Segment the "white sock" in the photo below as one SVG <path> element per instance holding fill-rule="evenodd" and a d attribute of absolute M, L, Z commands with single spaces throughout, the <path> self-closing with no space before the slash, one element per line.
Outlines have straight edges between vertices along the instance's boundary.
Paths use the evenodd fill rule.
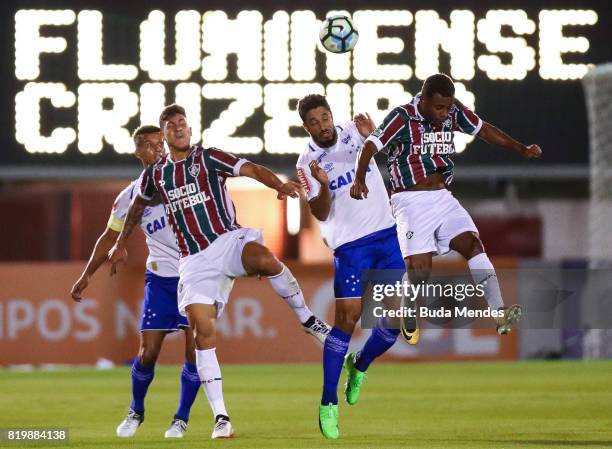
<path fill-rule="evenodd" d="M 221 371 L 216 355 L 216 348 L 205 350 L 196 350 L 196 364 L 199 377 L 212 410 L 215 417 L 219 415 L 223 415 L 228 416 L 223 397 Z"/>
<path fill-rule="evenodd" d="M 282 270 L 279 274 L 269 277 L 268 278 L 272 287 L 279 296 L 291 307 L 301 323 L 305 323 L 313 314 L 306 304 L 303 295 L 296 279 L 284 264 Z"/>
<path fill-rule="evenodd" d="M 498 281 L 495 270 L 486 253 L 481 253 L 468 260 L 468 263 L 474 282 L 483 286 L 485 298 L 490 308 L 494 310 L 504 307 L 504 305 Z"/>

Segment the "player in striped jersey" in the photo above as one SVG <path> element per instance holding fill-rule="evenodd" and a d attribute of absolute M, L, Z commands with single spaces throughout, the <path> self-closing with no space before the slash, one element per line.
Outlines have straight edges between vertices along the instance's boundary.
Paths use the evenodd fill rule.
<path fill-rule="evenodd" d="M 292 306 L 304 329 L 323 341 L 329 331 L 329 326 L 315 317 L 306 305 L 297 281 L 290 272 L 262 243 L 262 236 L 259 230 L 240 227 L 237 222 L 234 207 L 225 187 L 226 179 L 231 176 L 249 176 L 278 191 L 278 199 L 299 196 L 300 186 L 294 182 L 284 183 L 268 169 L 214 148 L 204 148 L 190 145 L 191 133 L 184 109 L 177 105 L 169 105 L 160 115 L 160 125 L 171 154 L 163 157 L 143 172 L 139 193 L 130 207 L 123 230 L 109 255 L 114 267 L 126 257 L 125 242 L 135 224 L 139 222 L 144 209 L 155 192 L 159 193 L 166 209 L 166 215 L 177 239 L 180 252 L 178 297 L 180 313 L 186 315 L 195 335 L 197 369 L 215 418 L 212 438 L 229 438 L 234 434 L 223 399 L 221 373 L 215 350 L 216 321 L 226 305 L 235 277 L 254 275 L 267 276 L 276 293 Z"/>
<path fill-rule="evenodd" d="M 186 430 L 190 411 L 200 386 L 195 360 L 195 341 L 186 319 L 179 314 L 177 304 L 178 264 L 179 254 L 174 235 L 166 223 L 163 205 L 157 196 L 155 203 L 149 206 L 140 223 L 140 227 L 145 235 L 148 252 L 144 296 L 140 326 L 140 347 L 131 369 L 132 387 L 132 401 L 127 415 L 116 429 L 117 437 L 133 437 L 144 420 L 145 400 L 149 386 L 153 380 L 155 364 L 167 334 L 181 329 L 185 330 L 185 360 L 181 375 L 181 389 L 179 405 L 171 424 L 165 434 L 165 438 L 182 438 Z M 129 184 L 117 197 L 113 205 L 107 227 L 96 243 L 85 269 L 71 290 L 74 301 L 80 301 L 91 277 L 107 259 L 108 253 L 122 230 L 130 202 L 137 193 L 140 183 L 138 179 Z M 164 151 L 160 129 L 155 126 L 141 126 L 134 133 L 135 155 L 142 163 L 145 168 L 159 159 Z"/>
<path fill-rule="evenodd" d="M 447 189 L 453 178 L 454 132 L 458 131 L 479 137 L 486 142 L 517 152 L 527 158 L 539 158 L 542 152 L 538 145 L 523 145 L 494 126 L 480 119 L 475 113 L 455 99 L 455 88 L 452 80 L 445 74 L 435 74 L 426 79 L 420 93 L 409 104 L 397 107 L 390 112 L 379 127 L 366 139 L 357 164 L 355 180 L 351 189 L 351 196 L 356 199 L 367 198 L 366 171 L 373 155 L 384 149 L 388 155 L 387 164 L 392 192 L 391 205 L 396 221 L 401 250 L 407 266 L 411 282 L 415 283 L 427 281 L 430 275 L 433 255 L 445 253 L 452 249 L 460 253 L 467 261 L 474 280 L 477 284 L 482 284 L 489 307 L 494 310 L 504 309 L 504 315 L 497 320 L 497 332 L 506 335 L 520 318 L 521 310 L 517 304 L 505 309 L 494 268 L 486 254 L 471 217 Z"/>

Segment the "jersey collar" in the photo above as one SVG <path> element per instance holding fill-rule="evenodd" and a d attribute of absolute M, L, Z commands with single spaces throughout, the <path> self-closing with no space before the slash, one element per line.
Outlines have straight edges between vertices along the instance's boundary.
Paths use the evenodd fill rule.
<path fill-rule="evenodd" d="M 192 146 L 189 152 L 185 158 L 185 159 L 177 162 L 181 162 L 187 160 L 196 149 L 197 147 L 197 145 L 192 145 Z M 175 161 L 172 157 L 172 156 L 171 152 L 168 152 L 167 157 L 167 161 L 168 161 L 173 164 L 174 164 L 178 161 Z"/>
<path fill-rule="evenodd" d="M 308 145 L 310 151 L 314 153 L 326 152 L 328 153 L 333 151 L 337 145 L 337 141 L 335 145 L 325 148 L 320 147 L 316 144 L 312 138 L 310 138 Z"/>

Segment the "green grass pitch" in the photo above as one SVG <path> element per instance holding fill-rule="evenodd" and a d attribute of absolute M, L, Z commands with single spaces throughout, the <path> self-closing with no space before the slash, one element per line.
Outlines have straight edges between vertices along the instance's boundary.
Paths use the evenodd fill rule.
<path fill-rule="evenodd" d="M 68 427 L 70 434 L 70 448 L 287 448 L 469 448 L 612 448 L 612 362 L 524 362 L 520 363 L 382 364 L 372 366 L 359 403 L 350 407 L 340 398 L 340 441 L 326 441 L 319 435 L 317 419 L 322 371 L 318 365 L 222 365 L 226 402 L 238 436 L 233 440 L 211 441 L 212 416 L 202 390 L 193 408 L 188 431 L 184 440 L 168 441 L 162 438 L 177 406 L 180 370 L 178 366 L 158 367 L 146 403 L 146 420 L 133 440 L 121 440 L 115 437 L 115 428 L 123 417 L 130 400 L 129 368 L 121 368 L 105 371 L 83 369 L 26 373 L 0 371 L 0 427 L 25 426 Z M 0 442 L 2 447 L 37 448 L 55 446 L 47 443 L 27 445 Z"/>

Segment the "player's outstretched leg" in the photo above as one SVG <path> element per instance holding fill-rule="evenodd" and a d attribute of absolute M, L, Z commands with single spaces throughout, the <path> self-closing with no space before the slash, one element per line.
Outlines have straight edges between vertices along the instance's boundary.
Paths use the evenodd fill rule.
<path fill-rule="evenodd" d="M 165 438 L 182 438 L 186 432 L 189 418 L 190 410 L 194 402 L 201 384 L 196 365 L 195 348 L 195 342 L 191 328 L 184 328 L 185 336 L 185 361 L 181 373 L 181 388 L 179 404 L 171 424 L 165 434 Z"/>
<path fill-rule="evenodd" d="M 464 232 L 453 238 L 450 243 L 450 248 L 460 253 L 467 261 L 474 283 L 483 287 L 485 298 L 491 310 L 505 311 L 503 316 L 495 319 L 497 332 L 501 335 L 508 334 L 512 329 L 520 320 L 522 311 L 519 305 L 514 305 L 508 308 L 504 305 L 498 279 L 493 265 L 484 250 L 484 246 L 476 233 L 470 232 Z"/>
<path fill-rule="evenodd" d="M 374 359 L 385 353 L 395 342 L 400 332 L 398 329 L 394 329 L 388 324 L 387 319 L 383 318 L 377 322 L 377 324 L 372 330 L 370 336 L 360 351 L 356 353 L 351 353 L 347 355 L 344 366 L 347 373 L 347 381 L 345 385 L 345 397 L 348 404 L 353 405 L 358 401 L 361 389 L 361 385 L 367 376 L 367 370 Z"/>
<path fill-rule="evenodd" d="M 264 246 L 254 241 L 245 244 L 242 254 L 242 260 L 244 268 L 249 275 L 257 275 L 266 276 L 275 292 L 291 307 L 301 324 L 303 330 L 314 337 L 322 345 L 330 330 L 330 326 L 322 320 L 316 317 L 305 303 L 304 297 L 297 281 L 288 268 L 282 263 Z"/>
<path fill-rule="evenodd" d="M 196 349 L 196 365 L 201 383 L 215 418 L 215 423 L 211 438 L 230 438 L 234 436 L 234 431 L 225 406 L 222 389 L 222 379 L 220 367 L 216 354 L 216 322 L 217 310 L 215 305 L 211 304 L 194 303 L 187 305 L 185 309 L 190 325 L 194 332 Z"/>
<path fill-rule="evenodd" d="M 154 377 L 154 368 L 165 334 L 164 332 L 147 330 L 141 332 L 140 346 L 138 355 L 133 364 L 131 372 L 132 386 L 132 400 L 130 407 L 126 416 L 116 429 L 116 433 L 118 437 L 126 438 L 133 437 L 144 420 L 144 401 L 149 387 Z"/>

